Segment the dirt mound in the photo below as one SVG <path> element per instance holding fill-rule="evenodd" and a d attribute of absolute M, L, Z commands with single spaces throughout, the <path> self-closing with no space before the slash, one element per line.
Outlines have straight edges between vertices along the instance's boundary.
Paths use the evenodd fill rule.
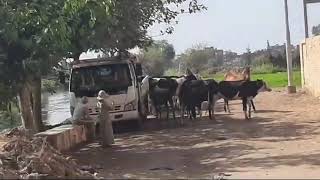
<path fill-rule="evenodd" d="M 74 178 L 78 179 L 80 178 L 91 179 L 95 178 L 95 176 L 86 171 L 82 171 L 75 161 L 70 158 L 63 155 L 47 143 L 46 138 L 27 138 L 25 131 L 20 131 L 16 128 L 6 134 L 7 137 L 11 137 L 9 142 L 3 146 L 3 151 L 0 155 L 0 179 L 17 178 L 29 179 L 58 178 Z"/>

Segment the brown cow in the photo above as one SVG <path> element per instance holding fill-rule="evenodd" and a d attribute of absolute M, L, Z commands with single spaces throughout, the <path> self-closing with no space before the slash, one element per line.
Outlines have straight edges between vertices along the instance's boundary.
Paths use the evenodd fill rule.
<path fill-rule="evenodd" d="M 250 67 L 245 67 L 243 71 L 240 73 L 234 70 L 229 71 L 225 74 L 224 79 L 226 81 L 237 81 L 246 80 L 250 80 Z"/>
<path fill-rule="evenodd" d="M 251 74 L 251 70 L 249 66 L 248 66 L 244 68 L 242 72 L 241 73 L 239 69 L 235 70 L 231 70 L 226 73 L 224 77 L 224 81 L 241 81 L 245 80 L 246 81 L 250 81 Z M 226 113 L 228 109 L 228 113 L 230 113 L 230 110 L 229 105 L 227 100 L 225 100 L 224 109 Z M 256 110 L 252 99 L 251 101 L 252 107 L 255 113 Z"/>

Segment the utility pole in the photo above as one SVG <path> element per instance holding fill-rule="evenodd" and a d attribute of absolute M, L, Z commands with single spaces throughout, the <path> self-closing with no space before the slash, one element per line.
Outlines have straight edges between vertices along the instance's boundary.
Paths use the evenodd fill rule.
<path fill-rule="evenodd" d="M 293 78 L 292 61 L 292 53 L 291 48 L 290 31 L 289 25 L 288 8 L 288 4 L 287 0 L 284 0 L 285 10 L 285 16 L 286 34 L 286 52 L 287 64 L 288 82 L 288 93 L 296 93 L 296 88 L 293 83 Z"/>
<path fill-rule="evenodd" d="M 304 20 L 305 34 L 305 38 L 309 38 L 309 34 L 308 21 L 308 17 L 307 4 L 306 0 L 303 0 L 304 15 Z"/>

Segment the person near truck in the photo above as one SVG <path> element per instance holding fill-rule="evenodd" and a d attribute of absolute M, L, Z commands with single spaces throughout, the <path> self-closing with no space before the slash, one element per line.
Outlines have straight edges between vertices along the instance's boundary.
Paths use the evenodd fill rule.
<path fill-rule="evenodd" d="M 88 140 L 93 140 L 95 137 L 95 122 L 90 116 L 89 108 L 87 104 L 88 104 L 88 99 L 85 95 L 84 97 L 82 97 L 80 101 L 75 108 L 74 111 L 71 121 L 72 121 L 72 124 L 77 125 L 84 125 L 84 126 L 86 130 L 86 136 Z"/>
<path fill-rule="evenodd" d="M 110 102 L 109 95 L 103 90 L 101 90 L 98 94 L 97 101 L 98 99 L 98 103 L 97 105 L 100 110 L 99 116 L 100 130 L 101 137 L 102 141 L 102 146 L 105 147 L 110 147 L 111 145 L 115 143 L 114 140 L 114 136 L 113 131 L 112 122 L 110 118 L 109 111 L 111 111 L 113 108 L 113 103 Z"/>

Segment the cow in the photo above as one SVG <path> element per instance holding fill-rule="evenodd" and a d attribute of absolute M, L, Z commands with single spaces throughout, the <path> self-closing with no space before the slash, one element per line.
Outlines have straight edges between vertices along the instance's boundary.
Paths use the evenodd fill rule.
<path fill-rule="evenodd" d="M 175 77 L 177 78 L 175 79 L 178 85 L 174 98 L 175 107 L 178 108 L 180 106 L 179 99 L 179 97 L 178 99 L 180 93 L 182 84 L 187 81 L 198 80 L 198 78 L 194 73 L 193 75 L 192 71 L 188 68 L 187 67 L 186 74 L 179 77 Z"/>
<path fill-rule="evenodd" d="M 224 81 L 239 81 L 243 80 L 246 81 L 250 81 L 251 77 L 251 70 L 249 66 L 246 66 L 241 73 L 234 70 L 228 71 L 224 76 Z M 229 106 L 229 104 L 227 100 L 225 100 L 224 105 L 224 111 L 230 113 L 231 113 Z M 253 100 L 251 100 L 251 104 L 254 112 L 256 111 L 255 104 L 254 106 Z"/>
<path fill-rule="evenodd" d="M 149 81 L 149 93 L 150 99 L 152 104 L 155 109 L 157 117 L 161 119 L 161 106 L 165 105 L 167 112 L 167 119 L 169 119 L 169 104 L 172 110 L 174 120 L 175 118 L 175 110 L 173 100 L 173 96 L 175 95 L 178 84 L 177 83 L 174 79 L 168 78 L 150 78 Z"/>
<path fill-rule="evenodd" d="M 192 80 L 190 81 L 186 81 L 182 84 L 181 91 L 179 95 L 179 99 L 181 103 L 181 107 L 182 115 L 181 120 L 183 125 L 184 113 L 185 108 L 189 113 L 190 111 L 189 118 L 191 119 L 195 119 L 196 117 L 196 113 L 195 108 L 197 107 L 201 112 L 201 109 L 202 103 L 208 101 L 210 105 L 211 104 L 212 104 L 213 95 L 218 93 L 218 84 L 216 81 L 212 80 Z M 209 107 L 209 115 L 212 120 L 211 112 L 212 112 Z"/>
<path fill-rule="evenodd" d="M 218 88 L 218 92 L 214 97 L 213 104 L 213 108 L 216 101 L 221 98 L 227 101 L 232 100 L 237 100 L 241 99 L 242 101 L 243 108 L 245 119 L 248 120 L 251 118 L 251 105 L 253 104 L 249 103 L 261 92 L 268 91 L 268 92 L 272 91 L 263 80 L 249 81 L 245 81 L 241 80 L 243 81 L 223 81 L 219 82 Z M 249 109 L 247 107 L 248 105 Z"/>

